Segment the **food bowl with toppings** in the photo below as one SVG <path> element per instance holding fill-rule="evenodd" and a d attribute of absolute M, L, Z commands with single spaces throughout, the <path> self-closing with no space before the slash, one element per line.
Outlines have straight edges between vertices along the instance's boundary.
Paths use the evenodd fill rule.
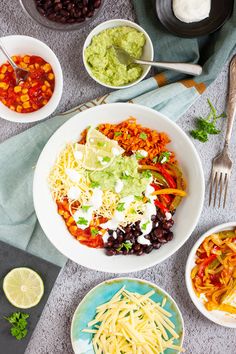
<path fill-rule="evenodd" d="M 120 19 L 115 19 L 104 22 L 94 28 L 88 36 L 84 44 L 83 51 L 83 61 L 88 74 L 98 83 L 109 88 L 118 89 L 130 87 L 144 79 L 150 70 L 150 66 L 137 64 L 132 63 L 128 65 L 121 64 L 117 58 L 114 46 L 121 48 L 128 52 L 133 58 L 152 61 L 154 56 L 153 46 L 150 38 L 146 31 L 142 27 L 131 21 Z"/>
<path fill-rule="evenodd" d="M 7 120 L 19 123 L 28 123 L 38 121 L 47 117 L 54 112 L 58 105 L 62 94 L 63 82 L 62 72 L 60 64 L 56 56 L 50 48 L 42 42 L 34 38 L 26 36 L 15 35 L 1 38 L 2 43 L 16 64 L 20 67 L 30 72 L 26 80 L 16 84 L 15 75 L 12 67 L 8 62 L 4 55 L 0 52 L 0 117 Z"/>
<path fill-rule="evenodd" d="M 201 236 L 193 247 L 189 255 L 186 266 L 186 283 L 189 294 L 194 304 L 202 314 L 212 321 L 220 325 L 227 327 L 236 328 L 236 222 L 231 222 L 219 225 L 211 229 Z"/>
<path fill-rule="evenodd" d="M 93 269 L 120 273 L 140 270 L 159 263 L 171 255 L 188 239 L 196 224 L 202 208 L 204 192 L 204 181 L 201 163 L 195 149 L 189 139 L 177 125 L 156 111 L 139 105 L 124 103 L 116 103 L 99 106 L 80 113 L 63 125 L 51 138 L 42 152 L 35 171 L 33 190 L 35 209 L 40 223 L 49 240 L 64 254 L 76 262 Z"/>
<path fill-rule="evenodd" d="M 77 30 L 86 24 L 90 23 L 93 20 L 100 14 L 105 4 L 106 0 L 38 0 L 20 0 L 22 7 L 28 16 L 41 25 L 54 30 L 65 31 L 70 31 Z"/>
<path fill-rule="evenodd" d="M 154 353 L 158 354 L 163 353 L 169 354 L 183 352 L 184 323 L 181 313 L 177 305 L 170 295 L 156 285 L 152 283 L 139 279 L 125 278 L 119 278 L 106 281 L 96 286 L 86 295 L 77 308 L 72 319 L 71 330 L 71 340 L 73 348 L 75 354 L 82 354 L 87 353 L 91 354 L 106 353 Z"/>

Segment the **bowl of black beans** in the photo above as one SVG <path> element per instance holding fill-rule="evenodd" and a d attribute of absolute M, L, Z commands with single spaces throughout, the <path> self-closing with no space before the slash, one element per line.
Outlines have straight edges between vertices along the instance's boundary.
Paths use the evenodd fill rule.
<path fill-rule="evenodd" d="M 157 209 L 157 214 L 152 216 L 152 230 L 149 234 L 145 236 L 146 242 L 143 244 L 139 242 L 138 237 L 143 234 L 140 229 L 140 221 L 138 221 L 121 229 L 117 229 L 116 231 L 110 230 L 108 232 L 110 236 L 109 237 L 104 245 L 104 247 L 108 256 L 121 255 L 129 255 L 133 254 L 139 256 L 150 253 L 173 239 L 173 233 L 171 230 L 174 224 L 174 221 L 171 213 L 164 214 Z"/>
<path fill-rule="evenodd" d="M 90 22 L 97 17 L 99 13 L 102 9 L 105 2 L 105 0 L 20 0 L 21 5 L 27 14 L 34 20 L 40 24 L 47 27 L 51 29 L 65 31 L 76 30 L 80 28 L 85 24 Z"/>

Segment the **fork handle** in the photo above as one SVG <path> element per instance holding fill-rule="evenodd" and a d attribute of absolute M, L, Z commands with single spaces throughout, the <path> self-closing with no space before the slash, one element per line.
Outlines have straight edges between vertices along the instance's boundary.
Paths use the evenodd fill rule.
<path fill-rule="evenodd" d="M 232 133 L 233 125 L 236 114 L 236 56 L 235 54 L 230 63 L 229 72 L 229 91 L 228 95 L 227 112 L 227 125 L 225 141 L 225 147 L 227 148 L 230 142 L 231 137 Z"/>

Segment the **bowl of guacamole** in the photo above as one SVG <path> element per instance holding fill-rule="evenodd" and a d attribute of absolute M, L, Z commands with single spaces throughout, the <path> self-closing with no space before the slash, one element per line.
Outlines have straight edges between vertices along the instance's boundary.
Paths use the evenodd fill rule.
<path fill-rule="evenodd" d="M 117 58 L 115 50 L 113 46 L 119 47 L 125 50 L 134 58 L 139 59 L 153 60 L 153 47 L 150 39 L 146 32 L 138 25 L 128 20 L 111 20 L 103 23 L 96 27 L 88 36 L 84 44 L 83 57 L 85 67 L 90 76 L 96 81 L 106 87 L 119 89 L 129 87 L 141 81 L 146 76 L 150 69 L 150 66 L 136 64 L 132 63 L 128 65 L 121 64 Z"/>

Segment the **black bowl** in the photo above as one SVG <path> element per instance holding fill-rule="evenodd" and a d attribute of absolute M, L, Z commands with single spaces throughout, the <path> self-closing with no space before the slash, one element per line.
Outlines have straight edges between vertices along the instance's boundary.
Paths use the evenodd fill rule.
<path fill-rule="evenodd" d="M 156 9 L 157 15 L 160 21 L 167 30 L 172 33 L 178 36 L 191 38 L 209 34 L 214 32 L 222 26 L 228 19 L 231 15 L 233 10 L 234 0 L 211 0 L 211 10 L 208 18 L 198 22 L 188 23 L 183 22 L 176 18 L 173 11 L 172 6 L 172 0 L 156 0 Z"/>

